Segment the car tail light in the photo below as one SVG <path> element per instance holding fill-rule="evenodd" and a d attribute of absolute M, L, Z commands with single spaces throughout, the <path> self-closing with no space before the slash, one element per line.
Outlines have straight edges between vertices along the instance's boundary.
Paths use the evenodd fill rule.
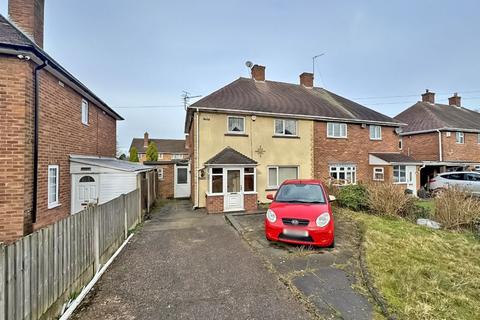
<path fill-rule="evenodd" d="M 430 181 L 428 182 L 433 183 L 437 181 L 434 179 L 430 179 Z"/>

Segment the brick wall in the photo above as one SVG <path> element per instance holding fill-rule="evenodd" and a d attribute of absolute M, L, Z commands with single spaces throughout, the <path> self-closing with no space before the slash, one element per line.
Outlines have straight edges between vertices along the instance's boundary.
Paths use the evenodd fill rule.
<path fill-rule="evenodd" d="M 456 132 L 451 132 L 449 137 L 447 137 L 446 132 L 442 132 L 442 138 L 443 160 L 446 161 L 465 161 L 480 162 L 480 145 L 478 142 L 478 133 L 464 133 L 464 144 L 456 144 Z"/>
<path fill-rule="evenodd" d="M 244 197 L 244 207 L 247 212 L 251 211 L 255 211 L 258 210 L 257 199 L 257 194 L 245 194 Z"/>
<path fill-rule="evenodd" d="M 61 219 L 70 213 L 71 180 L 69 170 L 69 154 L 114 156 L 116 149 L 116 121 L 89 101 L 89 126 L 83 125 L 81 121 L 81 105 L 82 97 L 66 85 L 62 86 L 54 76 L 43 70 L 40 75 L 39 149 L 37 221 L 32 228 L 37 229 Z M 34 96 L 33 79 L 34 63 L 0 55 L 0 161 L 2 165 L 0 172 L 0 240 L 12 240 L 32 231 L 31 221 L 33 166 L 33 100 Z M 47 169 L 50 164 L 60 165 L 59 206 L 53 209 L 47 208 Z"/>
<path fill-rule="evenodd" d="M 224 210 L 224 198 L 223 194 L 218 196 L 206 196 L 206 208 L 208 213 L 222 213 Z"/>
<path fill-rule="evenodd" d="M 159 180 L 159 194 L 161 198 L 169 199 L 174 197 L 174 164 L 168 164 L 164 165 L 160 165 L 156 167 L 164 169 L 163 170 L 163 180 Z"/>
<path fill-rule="evenodd" d="M 327 122 L 316 121 L 314 124 L 314 174 L 316 179 L 327 180 L 329 177 L 329 164 L 348 163 L 356 164 L 357 176 L 357 181 L 371 181 L 373 176 L 372 169 L 369 164 L 369 153 L 374 152 L 399 152 L 398 147 L 398 136 L 392 127 L 382 127 L 382 141 L 369 140 L 369 128 L 361 128 L 361 124 L 348 124 L 347 135 L 347 139 L 337 139 L 327 138 Z"/>
<path fill-rule="evenodd" d="M 417 135 L 404 136 L 402 137 L 403 145 L 402 151 L 403 153 L 412 157 L 417 160 L 424 160 L 437 161 L 439 160 L 438 133 L 434 133 L 416 134 Z"/>

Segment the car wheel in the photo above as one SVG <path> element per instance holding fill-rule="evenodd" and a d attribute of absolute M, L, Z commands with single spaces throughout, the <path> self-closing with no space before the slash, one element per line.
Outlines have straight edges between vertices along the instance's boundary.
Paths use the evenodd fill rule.
<path fill-rule="evenodd" d="M 331 244 L 332 245 L 330 245 L 326 248 L 334 248 L 335 246 L 335 240 L 333 240 Z"/>

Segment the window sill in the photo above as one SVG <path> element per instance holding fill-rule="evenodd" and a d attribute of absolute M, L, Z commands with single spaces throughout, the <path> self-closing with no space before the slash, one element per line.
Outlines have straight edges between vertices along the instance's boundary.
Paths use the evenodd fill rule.
<path fill-rule="evenodd" d="M 207 192 L 205 193 L 207 197 L 223 196 L 226 194 L 223 193 L 215 193 L 217 194 L 213 193 L 209 193 Z"/>
<path fill-rule="evenodd" d="M 248 137 L 248 134 L 242 133 L 225 133 L 225 136 L 237 136 L 244 137 Z"/>
<path fill-rule="evenodd" d="M 278 189 L 278 187 L 269 187 L 264 190 L 266 191 L 277 191 Z"/>
<path fill-rule="evenodd" d="M 258 193 L 255 191 L 248 191 L 246 192 L 242 193 L 245 195 L 253 195 Z"/>
<path fill-rule="evenodd" d="M 272 138 L 279 138 L 294 139 L 300 139 L 300 137 L 296 135 L 273 135 Z"/>
<path fill-rule="evenodd" d="M 376 139 L 370 138 L 371 141 L 381 141 L 384 139 L 379 138 L 381 139 Z"/>
<path fill-rule="evenodd" d="M 339 137 L 327 136 L 328 139 L 347 139 L 347 137 Z"/>
<path fill-rule="evenodd" d="M 82 125 L 86 127 L 89 127 L 89 124 L 87 123 L 83 123 L 82 121 Z"/>
<path fill-rule="evenodd" d="M 49 204 L 47 208 L 48 208 L 48 210 L 56 208 L 61 206 L 61 204 L 59 203 L 55 203 L 57 204 Z"/>

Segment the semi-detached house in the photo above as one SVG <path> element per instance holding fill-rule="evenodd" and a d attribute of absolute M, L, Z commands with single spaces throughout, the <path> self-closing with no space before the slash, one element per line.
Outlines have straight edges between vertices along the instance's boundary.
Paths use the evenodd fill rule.
<path fill-rule="evenodd" d="M 0 15 L 0 222 L 0 241 L 11 241 L 54 222 L 80 209 L 85 200 L 103 200 L 98 190 L 102 188 L 93 172 L 92 160 L 98 168 L 104 168 L 107 162 L 110 170 L 115 170 L 116 136 L 116 121 L 123 118 L 119 115 L 43 50 L 43 38 L 44 0 L 8 0 L 9 20 Z M 135 173 L 142 168 L 122 167 L 120 171 L 126 175 Z M 75 166 L 79 172 L 71 173 L 71 166 Z M 136 188 L 133 176 L 131 185 Z M 112 189 L 110 194 L 114 195 L 117 190 Z"/>
<path fill-rule="evenodd" d="M 360 181 L 386 181 L 417 192 L 417 161 L 399 151 L 399 128 L 405 124 L 324 89 L 313 86 L 313 74 L 301 73 L 298 85 L 265 80 L 265 67 L 256 65 L 251 69 L 252 79 L 240 78 L 189 106 L 186 117 L 185 131 L 188 135 L 187 144 L 191 153 L 191 168 L 192 198 L 195 207 L 206 207 L 209 212 L 224 212 L 242 210 L 255 210 L 258 202 L 267 202 L 266 195 L 275 192 L 284 179 L 315 178 L 340 184 L 354 184 Z"/>

